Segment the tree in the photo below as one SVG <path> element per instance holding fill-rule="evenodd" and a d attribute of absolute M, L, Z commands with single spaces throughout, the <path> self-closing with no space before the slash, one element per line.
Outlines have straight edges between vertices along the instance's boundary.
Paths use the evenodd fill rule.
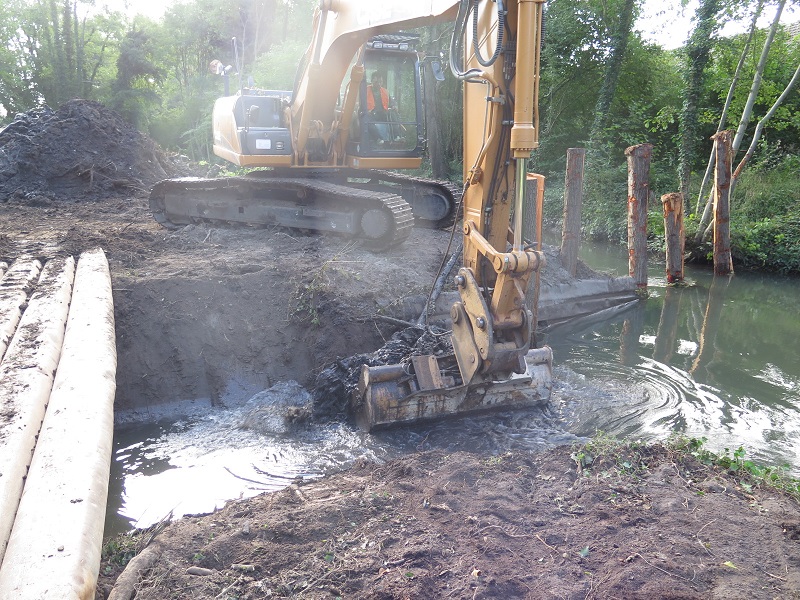
<path fill-rule="evenodd" d="M 33 75 L 30 61 L 27 56 L 30 42 L 22 33 L 20 26 L 20 20 L 26 10 L 20 0 L 9 0 L 0 4 L 0 39 L 7 41 L 0 45 L 0 64 L 5 65 L 0 71 L 0 106 L 10 115 L 23 111 L 35 104 L 37 99 L 37 93 L 33 81 Z"/>
<path fill-rule="evenodd" d="M 731 183 L 731 195 L 733 195 L 737 181 L 743 169 L 751 159 L 762 134 L 767 121 L 773 116 L 792 90 L 800 77 L 800 65 L 799 63 L 791 79 L 782 93 L 773 105 L 759 122 L 753 135 L 753 137 L 744 157 L 734 171 Z"/>
<path fill-rule="evenodd" d="M 611 39 L 609 58 L 605 66 L 602 82 L 595 107 L 595 118 L 591 130 L 590 139 L 594 144 L 598 141 L 607 124 L 612 102 L 614 98 L 627 49 L 635 14 L 636 0 L 625 0 L 622 5 L 617 24 Z"/>
<path fill-rule="evenodd" d="M 148 106 L 159 99 L 154 87 L 164 78 L 161 69 L 155 65 L 153 57 L 153 50 L 150 38 L 145 32 L 134 28 L 127 33 L 123 40 L 117 62 L 117 74 L 114 87 L 114 96 L 111 104 L 127 121 L 140 129 L 146 129 Z"/>
<path fill-rule="evenodd" d="M 763 0 L 758 0 L 757 6 L 752 18 L 750 27 L 732 79 L 730 83 L 717 128 L 717 133 L 723 131 L 726 125 L 728 112 L 750 47 L 756 30 L 758 17 L 760 16 L 763 6 Z M 714 161 L 715 153 L 712 149 L 704 176 L 701 182 L 695 213 L 699 213 L 704 190 L 709 181 L 714 165 Z M 698 235 L 701 235 L 700 230 L 698 230 Z M 695 241 L 700 242 L 699 237 Z"/>
<path fill-rule="evenodd" d="M 772 23 L 766 34 L 758 62 L 754 70 L 752 83 L 743 106 L 736 133 L 732 145 L 732 150 L 734 158 L 744 138 L 759 96 L 773 43 L 778 32 L 780 19 L 785 0 L 779 0 Z M 778 99 L 759 125 L 753 139 L 747 155 L 738 169 L 739 173 L 752 156 L 764 126 L 767 119 L 773 116 L 784 100 L 786 94 L 793 84 L 792 82 L 786 89 L 782 97 Z M 696 240 L 706 239 L 710 234 L 710 229 L 712 198 L 710 195 L 704 207 L 703 214 L 699 222 Z"/>
<path fill-rule="evenodd" d="M 698 114 L 700 100 L 705 79 L 705 70 L 709 60 L 715 36 L 719 26 L 717 16 L 722 7 L 721 0 L 700 0 L 696 13 L 696 25 L 685 47 L 685 82 L 683 102 L 680 121 L 679 170 L 680 190 L 684 198 L 689 198 L 690 178 L 698 141 L 701 137 Z"/>
<path fill-rule="evenodd" d="M 25 110 L 43 102 L 55 106 L 75 97 L 94 98 L 104 88 L 97 80 L 113 62 L 116 46 L 121 38 L 123 18 L 119 13 L 100 14 L 88 11 L 92 3 L 75 0 L 41 0 L 35 4 L 30 0 L 13 0 L 7 5 L 0 6 L 0 29 L 6 42 L 0 50 L 5 68 L 0 76 L 0 101 L 10 113 Z"/>

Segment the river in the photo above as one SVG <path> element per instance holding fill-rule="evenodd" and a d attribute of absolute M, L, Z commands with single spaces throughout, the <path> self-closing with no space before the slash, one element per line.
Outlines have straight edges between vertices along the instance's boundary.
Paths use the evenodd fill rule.
<path fill-rule="evenodd" d="M 686 287 L 666 286 L 663 265 L 649 261 L 648 296 L 631 309 L 611 317 L 557 329 L 544 339 L 553 349 L 559 385 L 556 400 L 570 432 L 587 436 L 598 430 L 622 437 L 660 440 L 674 432 L 707 439 L 707 446 L 715 451 L 734 450 L 743 445 L 748 457 L 768 464 L 790 464 L 796 473 L 800 467 L 800 318 L 800 279 L 744 272 L 729 276 L 713 276 L 711 269 L 686 266 Z M 591 246 L 583 249 L 583 258 L 591 267 L 620 275 L 627 273 L 627 255 L 625 249 Z"/>
<path fill-rule="evenodd" d="M 287 432 L 279 428 L 265 432 L 242 427 L 247 405 L 116 431 L 106 534 L 147 526 L 170 516 L 210 512 L 230 500 L 284 487 L 296 478 L 309 479 L 348 465 L 358 459 L 385 460 L 421 449 L 471 450 L 493 454 L 510 450 L 534 451 L 579 440 L 600 431 L 611 435 L 651 441 L 679 433 L 707 439 L 706 446 L 715 451 L 746 449 L 747 457 L 764 463 L 789 465 L 795 474 L 800 472 L 800 308 L 800 279 L 746 273 L 714 278 L 709 269 L 686 267 L 686 287 L 666 286 L 662 265 L 651 262 L 647 297 L 626 309 L 557 328 L 544 334 L 541 341 L 553 347 L 556 381 L 548 410 L 500 414 L 367 434 L 339 422 Z M 581 257 L 593 268 L 622 276 L 627 272 L 627 255 L 623 248 L 585 246 Z"/>

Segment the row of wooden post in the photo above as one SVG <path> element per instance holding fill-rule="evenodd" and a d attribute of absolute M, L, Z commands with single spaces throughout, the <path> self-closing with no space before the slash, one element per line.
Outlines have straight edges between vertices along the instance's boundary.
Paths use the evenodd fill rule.
<path fill-rule="evenodd" d="M 652 144 L 641 144 L 625 149 L 628 165 L 628 230 L 629 274 L 640 288 L 647 288 L 647 211 L 650 192 L 650 164 L 652 153 Z M 731 148 L 732 131 L 724 131 L 713 136 L 716 157 L 714 183 L 714 273 L 722 275 L 733 273 L 730 245 L 729 210 L 729 195 L 731 176 L 732 152 Z M 581 217 L 584 163 L 586 151 L 581 148 L 570 148 L 567 152 L 563 222 L 560 256 L 563 267 L 574 277 L 576 273 L 581 234 Z M 684 280 L 684 262 L 685 236 L 683 220 L 683 195 L 679 193 L 668 193 L 661 196 L 665 227 L 666 257 L 666 278 L 668 283 L 678 283 Z M 529 176 L 530 188 L 541 190 L 537 176 Z M 533 199 L 542 193 L 533 191 Z M 540 210 L 541 197 L 538 204 Z"/>

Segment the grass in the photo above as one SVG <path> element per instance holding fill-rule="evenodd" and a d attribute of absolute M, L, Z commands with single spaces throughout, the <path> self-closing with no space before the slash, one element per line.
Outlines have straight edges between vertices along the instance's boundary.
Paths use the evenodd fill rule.
<path fill-rule="evenodd" d="M 726 448 L 722 453 L 713 452 L 706 447 L 707 438 L 695 438 L 679 435 L 673 436 L 661 443 L 647 444 L 640 441 L 621 440 L 599 431 L 595 437 L 585 444 L 573 446 L 572 456 L 581 475 L 603 478 L 622 478 L 638 480 L 649 472 L 649 464 L 660 450 L 666 451 L 673 462 L 695 461 L 704 467 L 724 473 L 733 478 L 743 491 L 751 493 L 756 489 L 769 489 L 782 492 L 800 501 L 800 479 L 792 476 L 789 465 L 776 466 L 763 465 L 747 458 L 743 445 L 732 451 Z"/>

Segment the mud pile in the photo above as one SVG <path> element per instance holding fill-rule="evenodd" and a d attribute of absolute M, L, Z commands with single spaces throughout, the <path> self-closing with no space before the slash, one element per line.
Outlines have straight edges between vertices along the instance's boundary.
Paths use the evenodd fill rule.
<path fill-rule="evenodd" d="M 346 414 L 351 396 L 357 387 L 362 365 L 366 364 L 371 367 L 394 364 L 402 364 L 409 365 L 412 357 L 424 355 L 440 355 L 452 353 L 452 346 L 448 332 L 438 327 L 410 327 L 395 333 L 386 344 L 373 353 L 362 353 L 338 360 L 323 370 L 316 379 L 313 395 L 314 403 L 314 416 L 319 417 Z"/>
<path fill-rule="evenodd" d="M 116 113 L 97 102 L 75 99 L 65 103 L 57 111 L 45 106 L 21 113 L 6 127 L 0 131 L 0 201 L 14 200 L 34 205 L 47 205 L 54 201 L 73 201 L 106 199 L 110 196 L 147 194 L 154 183 L 166 178 L 194 174 L 185 159 L 169 155 L 150 138 L 137 130 Z"/>

